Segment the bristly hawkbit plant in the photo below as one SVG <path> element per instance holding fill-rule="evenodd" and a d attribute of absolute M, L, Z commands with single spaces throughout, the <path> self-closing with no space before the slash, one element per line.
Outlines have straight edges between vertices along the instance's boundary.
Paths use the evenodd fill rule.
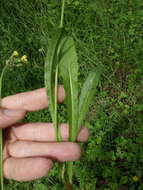
<path fill-rule="evenodd" d="M 68 118 L 69 130 L 69 141 L 73 142 L 76 141 L 77 136 L 79 132 L 80 128 L 83 123 L 83 122 L 91 104 L 96 91 L 96 88 L 99 82 L 101 73 L 103 68 L 99 65 L 96 69 L 95 71 L 91 71 L 85 82 L 81 91 L 80 97 L 78 97 L 78 59 L 73 39 L 70 37 L 65 37 L 64 41 L 64 45 L 62 49 L 63 52 L 61 54 L 63 55 L 60 61 L 59 65 L 61 74 L 63 79 L 64 87 L 66 95 L 66 101 Z M 73 177 L 72 170 L 73 162 L 67 162 L 65 168 L 65 179 L 67 187 L 68 190 L 72 189 L 72 175 Z"/>
<path fill-rule="evenodd" d="M 50 42 L 48 52 L 45 61 L 45 69 L 44 78 L 46 91 L 50 101 L 49 102 L 49 108 L 54 126 L 57 140 L 58 141 L 60 140 L 59 127 L 58 122 L 57 103 L 58 83 L 59 69 L 59 65 L 58 65 L 60 58 L 60 44 L 63 37 L 63 24 L 64 14 L 65 0 L 63 0 L 62 3 L 61 15 L 61 19 L 59 28 L 55 31 L 54 32 L 53 37 Z"/>
<path fill-rule="evenodd" d="M 13 52 L 13 53 L 8 60 L 7 60 L 5 65 L 0 76 L 0 109 L 1 107 L 2 91 L 2 87 L 3 79 L 5 74 L 8 69 L 9 68 L 14 67 L 18 67 L 22 65 L 22 63 L 23 63 L 27 64 L 28 62 L 27 56 L 25 55 L 20 58 L 19 55 L 20 54 L 16 51 Z M 0 184 L 1 190 L 4 190 L 4 183 L 3 168 L 3 131 L 4 130 L 0 129 Z"/>
<path fill-rule="evenodd" d="M 62 141 L 60 134 L 59 128 L 58 117 L 57 107 L 58 107 L 57 103 L 58 91 L 58 79 L 60 75 L 62 78 L 66 96 L 66 103 L 68 119 L 69 129 L 69 141 L 75 142 L 79 131 L 91 104 L 96 91 L 96 88 L 99 82 L 102 69 L 101 65 L 97 66 L 96 70 L 90 72 L 84 84 L 79 97 L 78 86 L 78 58 L 75 47 L 74 40 L 70 37 L 65 35 L 63 28 L 63 24 L 64 10 L 65 0 L 62 1 L 61 17 L 60 28 L 58 28 L 56 32 L 53 32 L 53 36 L 49 45 L 48 52 L 46 56 L 45 63 L 45 71 L 44 78 L 47 95 L 49 99 L 49 107 L 53 123 L 55 129 L 56 137 L 57 141 Z M 67 189 L 68 190 L 72 190 L 73 188 L 72 180 L 73 172 L 72 173 L 73 162 L 68 162 L 64 164 L 64 170 L 61 174 Z"/>

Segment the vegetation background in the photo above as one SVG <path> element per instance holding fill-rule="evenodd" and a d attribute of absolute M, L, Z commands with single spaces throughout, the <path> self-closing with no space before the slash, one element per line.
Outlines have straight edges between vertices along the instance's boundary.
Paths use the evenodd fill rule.
<path fill-rule="evenodd" d="M 104 71 L 97 95 L 93 105 L 85 123 L 90 130 L 90 138 L 88 142 L 82 145 L 84 152 L 80 161 L 76 162 L 74 169 L 75 174 L 74 178 L 75 190 L 143 190 L 143 29 L 143 0 L 67 0 L 65 14 L 65 28 L 67 33 L 73 36 L 75 41 L 79 58 L 80 69 L 79 78 L 79 84 L 82 85 L 90 70 L 94 69 L 96 65 L 100 62 L 104 65 Z M 5 96 L 19 92 L 30 91 L 44 86 L 43 73 L 44 55 L 48 48 L 48 43 L 51 38 L 53 28 L 59 24 L 60 8 L 60 0 L 30 0 L 32 1 L 24 0 L 0 0 L 0 70 L 2 70 L 6 60 L 11 55 L 14 50 L 18 50 L 22 55 L 27 54 L 30 63 L 7 73 L 3 90 Z M 27 183 L 10 181 L 6 181 L 7 185 L 7 190 L 64 190 L 63 184 L 60 183 L 57 176 L 56 164 L 49 176 L 38 180 Z M 25 120 L 26 122 L 35 121 L 41 121 L 45 122 L 50 121 L 50 116 L 48 110 L 45 110 L 29 114 Z M 64 122 L 64 104 L 60 108 L 63 115 L 62 122 Z"/>

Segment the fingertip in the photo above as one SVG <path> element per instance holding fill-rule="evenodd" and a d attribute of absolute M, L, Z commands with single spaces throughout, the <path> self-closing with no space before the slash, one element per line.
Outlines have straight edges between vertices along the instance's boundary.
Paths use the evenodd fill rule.
<path fill-rule="evenodd" d="M 58 102 L 61 103 L 64 101 L 65 97 L 65 91 L 63 85 L 59 85 L 58 90 Z"/>
<path fill-rule="evenodd" d="M 31 180 L 35 179 L 40 178 L 47 175 L 50 169 L 52 168 L 53 164 L 52 160 L 45 158 L 37 158 L 38 160 L 38 164 L 40 169 L 40 173 L 39 171 L 38 174 L 33 177 L 30 177 L 32 178 L 28 180 L 30 180 L 33 179 Z"/>
<path fill-rule="evenodd" d="M 9 126 L 13 124 L 18 122 L 23 119 L 26 113 L 26 111 L 22 110 L 5 109 L 1 109 L 0 112 L 0 128 L 4 128 Z"/>
<path fill-rule="evenodd" d="M 67 145 L 68 145 L 67 158 L 65 157 L 67 160 L 64 160 L 63 158 L 62 162 L 65 161 L 75 161 L 80 159 L 81 155 L 81 149 L 79 144 L 72 142 L 68 142 Z"/>
<path fill-rule="evenodd" d="M 7 179 L 11 179 L 19 181 L 29 181 L 37 179 L 47 175 L 52 166 L 52 161 L 48 159 L 40 157 L 35 157 L 37 158 L 20 158 L 22 159 L 14 158 L 9 158 L 5 161 L 4 166 L 4 175 Z"/>
<path fill-rule="evenodd" d="M 85 127 L 81 127 L 79 134 L 77 138 L 77 141 L 82 142 L 84 142 L 88 141 L 89 135 L 89 130 Z"/>

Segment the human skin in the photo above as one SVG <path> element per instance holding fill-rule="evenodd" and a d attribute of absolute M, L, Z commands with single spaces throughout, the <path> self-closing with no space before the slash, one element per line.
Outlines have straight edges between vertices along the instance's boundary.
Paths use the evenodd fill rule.
<path fill-rule="evenodd" d="M 81 152 L 79 144 L 72 142 L 68 142 L 68 124 L 61 124 L 60 129 L 62 138 L 62 142 L 56 142 L 55 132 L 52 123 L 40 123 L 42 122 L 34 123 L 22 123 L 21 120 L 30 112 L 37 111 L 48 107 L 48 101 L 45 89 L 41 88 L 30 92 L 26 92 L 13 95 L 3 98 L 1 103 L 0 116 L 0 128 L 4 128 L 4 174 L 5 178 L 20 181 L 28 181 L 43 177 L 43 176 L 47 175 L 52 166 L 55 161 L 61 162 L 78 160 L 80 158 Z M 88 137 L 88 129 L 82 126 L 77 138 L 77 142 L 83 142 L 87 141 Z M 58 102 L 61 103 L 64 101 L 65 95 L 63 87 L 59 85 L 58 92 Z"/>

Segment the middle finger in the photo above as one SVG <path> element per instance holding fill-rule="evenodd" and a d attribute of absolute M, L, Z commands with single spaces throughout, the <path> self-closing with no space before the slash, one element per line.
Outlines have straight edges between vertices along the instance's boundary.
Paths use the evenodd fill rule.
<path fill-rule="evenodd" d="M 52 123 L 28 123 L 26 124 L 20 124 L 16 126 L 14 126 L 9 129 L 7 129 L 6 138 L 13 140 L 18 140 L 35 141 L 48 142 L 52 142 L 56 141 L 55 130 Z M 88 141 L 87 140 L 89 135 L 88 130 L 87 128 L 83 127 L 81 127 L 80 131 L 77 138 L 77 141 L 82 142 Z M 69 133 L 69 128 L 67 124 L 61 124 L 60 127 L 60 131 L 62 139 L 62 141 L 68 141 Z"/>
<path fill-rule="evenodd" d="M 15 158 L 34 157 L 46 157 L 53 160 L 61 162 L 70 161 L 74 161 L 79 159 L 80 157 L 81 152 L 80 147 L 77 143 L 69 142 L 51 143 L 34 142 L 22 141 L 17 141 L 13 143 L 9 143 L 11 144 L 7 145 L 7 149 L 9 156 L 11 156 Z"/>

